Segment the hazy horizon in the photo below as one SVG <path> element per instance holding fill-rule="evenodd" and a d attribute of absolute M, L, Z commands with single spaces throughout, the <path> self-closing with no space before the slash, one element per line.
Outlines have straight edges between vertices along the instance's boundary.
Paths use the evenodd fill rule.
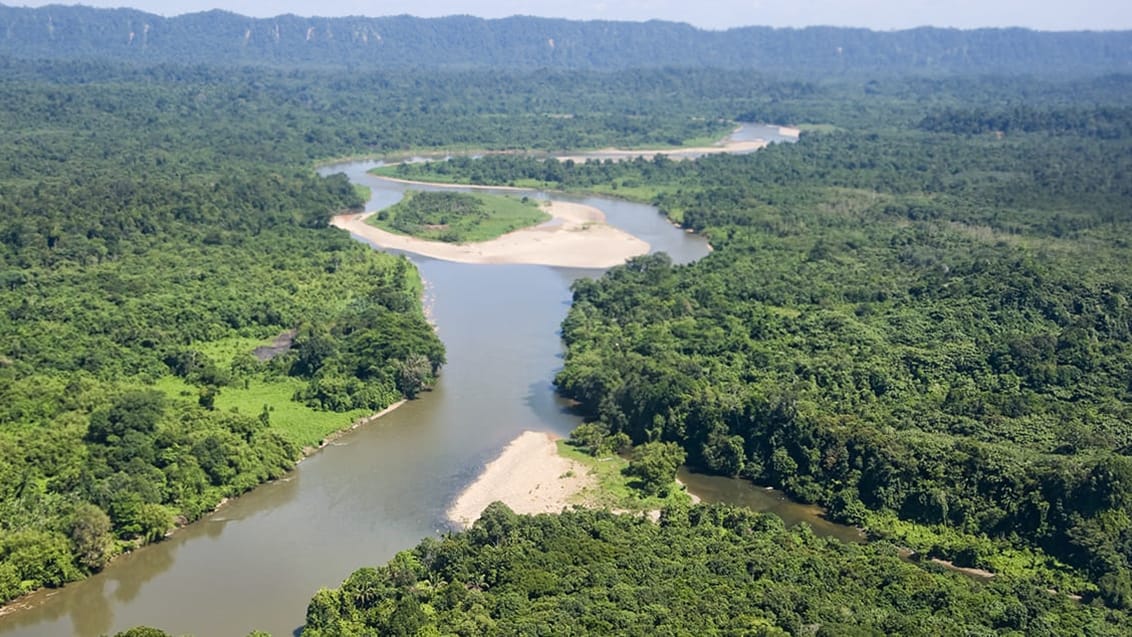
<path fill-rule="evenodd" d="M 1068 11 L 1066 5 L 1048 1 L 1002 0 L 995 2 L 964 0 L 942 3 L 920 0 L 798 0 L 794 2 L 755 0 L 704 0 L 695 4 L 673 0 L 625 0 L 621 2 L 550 0 L 520 2 L 516 0 L 480 0 L 459 2 L 455 0 L 390 0 L 378 3 L 355 0 L 324 0 L 313 13 L 310 3 L 293 0 L 267 1 L 261 0 L 87 0 L 83 2 L 0 2 L 9 6 L 39 7 L 56 4 L 79 4 L 100 8 L 126 7 L 166 16 L 220 9 L 256 18 L 272 17 L 288 13 L 308 17 L 413 15 L 426 18 L 453 15 L 472 15 L 488 19 L 522 15 L 579 20 L 645 21 L 655 19 L 687 23 L 700 28 L 716 30 L 744 26 L 800 27 L 811 26 L 839 26 L 891 30 L 929 26 L 964 29 L 1017 27 L 1051 31 L 1132 29 L 1132 3 L 1122 4 L 1104 0 L 1080 0 Z"/>

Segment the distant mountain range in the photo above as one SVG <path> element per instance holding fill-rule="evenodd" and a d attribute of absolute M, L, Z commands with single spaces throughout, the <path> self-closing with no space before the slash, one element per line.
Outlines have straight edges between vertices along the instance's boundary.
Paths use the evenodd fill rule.
<path fill-rule="evenodd" d="M 767 73 L 800 75 L 917 73 L 930 74 L 960 73 L 1062 75 L 1132 72 L 1132 31 L 1084 32 L 1040 32 L 1022 29 L 965 30 L 925 28 L 888 32 L 849 28 L 813 27 L 798 29 L 747 27 L 708 32 L 683 24 L 658 21 L 644 22 L 577 21 L 524 17 L 489 20 L 466 16 L 425 19 L 406 16 L 382 17 L 302 18 L 293 15 L 256 19 L 218 10 L 169 18 L 128 9 L 97 9 L 81 6 L 22 8 L 0 5 L 0 56 L 46 59 L 103 59 L 158 63 L 185 63 L 364 68 L 614 69 L 669 67 L 706 67 L 759 70 Z"/>

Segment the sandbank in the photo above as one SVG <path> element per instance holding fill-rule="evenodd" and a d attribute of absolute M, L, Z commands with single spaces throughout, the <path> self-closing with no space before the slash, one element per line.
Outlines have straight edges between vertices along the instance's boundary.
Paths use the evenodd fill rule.
<path fill-rule="evenodd" d="M 606 268 L 621 264 L 632 257 L 646 254 L 650 247 L 645 241 L 607 224 L 603 213 L 594 207 L 570 202 L 552 201 L 544 204 L 545 210 L 552 216 L 552 220 L 534 227 L 517 230 L 489 241 L 475 243 L 455 244 L 432 241 L 391 233 L 367 224 L 365 220 L 374 213 L 347 214 L 334 217 L 331 224 L 383 248 L 400 250 L 447 261 L 477 264 L 525 264 L 585 268 Z"/>
<path fill-rule="evenodd" d="M 413 185 L 426 186 L 434 188 L 449 188 L 465 190 L 503 191 L 512 192 L 531 192 L 535 189 L 521 187 L 497 185 L 467 184 L 457 183 L 433 182 L 422 180 L 415 180 L 379 175 L 380 180 L 409 185 Z"/>
<path fill-rule="evenodd" d="M 730 153 L 735 154 L 750 153 L 768 146 L 768 142 L 760 139 L 742 141 L 724 141 L 711 146 L 695 147 L 654 150 L 631 150 L 610 148 L 574 155 L 553 155 L 556 160 L 563 161 L 570 160 L 579 163 L 592 159 L 597 160 L 625 161 L 643 157 L 647 159 L 660 155 L 673 159 L 693 159 L 706 155 Z"/>
<path fill-rule="evenodd" d="M 558 454 L 556 440 L 552 434 L 526 431 L 510 443 L 498 458 L 487 464 L 482 474 L 457 499 L 447 512 L 447 517 L 453 524 L 463 528 L 469 527 L 493 501 L 501 501 L 518 514 L 559 513 L 568 507 L 575 495 L 591 485 L 592 480 L 585 467 Z"/>
<path fill-rule="evenodd" d="M 723 140 L 708 146 L 655 149 L 626 149 L 611 147 L 596 150 L 568 153 L 549 153 L 546 158 L 561 161 L 571 160 L 579 164 L 589 160 L 610 160 L 615 162 L 631 160 L 641 157 L 649 159 L 659 155 L 678 160 L 694 159 L 705 155 L 722 154 L 742 154 L 754 152 L 769 145 L 768 141 L 761 139 L 735 141 L 725 137 Z M 382 176 L 382 179 L 409 184 L 423 184 L 442 187 L 451 186 L 474 189 L 510 191 L 529 191 L 530 188 L 484 185 L 448 184 L 436 182 L 418 181 Z M 778 131 L 781 136 L 797 138 L 800 134 L 800 130 L 792 127 L 779 126 Z M 499 155 L 522 154 L 516 151 L 483 151 L 484 155 Z M 430 161 L 448 158 L 438 156 L 426 158 Z M 539 157 L 539 153 L 530 153 L 530 156 Z"/>

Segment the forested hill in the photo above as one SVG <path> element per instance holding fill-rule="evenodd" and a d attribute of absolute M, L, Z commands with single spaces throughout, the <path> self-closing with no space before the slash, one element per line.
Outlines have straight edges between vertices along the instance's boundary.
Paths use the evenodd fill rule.
<path fill-rule="evenodd" d="M 260 20 L 218 10 L 169 18 L 133 10 L 53 6 L 32 9 L 0 5 L 0 55 L 28 58 L 70 59 L 96 57 L 154 63 L 158 62 L 370 67 L 622 69 L 668 67 L 752 68 L 771 73 L 826 75 L 833 73 L 1019 73 L 1052 75 L 1132 72 L 1132 32 L 1038 32 L 1021 29 L 962 30 L 925 28 L 891 32 L 825 27 L 785 29 L 750 27 L 708 32 L 683 24 L 655 21 L 645 23 L 561 20 L 526 17 L 487 20 L 466 16 L 426 19 L 405 16 L 374 18 L 308 18 L 288 15 Z"/>

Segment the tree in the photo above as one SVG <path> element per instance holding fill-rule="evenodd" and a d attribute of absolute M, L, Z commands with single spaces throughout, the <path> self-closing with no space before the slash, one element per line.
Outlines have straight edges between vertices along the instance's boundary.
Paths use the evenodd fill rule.
<path fill-rule="evenodd" d="M 736 477 L 743 471 L 745 463 L 744 441 L 742 437 L 737 435 L 727 436 L 718 432 L 713 432 L 703 446 L 703 458 L 708 468 L 715 472 Z"/>
<path fill-rule="evenodd" d="M 340 617 L 339 610 L 341 603 L 338 592 L 323 588 L 316 593 L 309 603 L 306 615 L 306 623 L 305 628 L 311 630 L 331 627 L 339 621 Z"/>
<path fill-rule="evenodd" d="M 146 435 L 152 434 L 165 409 L 165 397 L 161 392 L 150 390 L 133 390 L 120 395 L 108 410 L 97 412 L 91 416 L 87 437 L 88 441 L 105 444 L 115 444 L 130 432 L 136 432 Z"/>
<path fill-rule="evenodd" d="M 302 325 L 294 338 L 292 346 L 294 351 L 297 352 L 297 357 L 290 371 L 294 375 L 304 377 L 314 376 L 323 366 L 325 362 L 333 357 L 336 352 L 336 345 L 328 330 L 323 325 L 312 325 L 308 323 Z"/>
<path fill-rule="evenodd" d="M 432 383 L 432 366 L 427 356 L 415 353 L 408 355 L 404 361 L 398 364 L 396 381 L 398 389 L 408 398 L 413 399 L 425 388 Z"/>
<path fill-rule="evenodd" d="M 209 410 L 213 410 L 215 406 L 215 400 L 220 391 L 215 385 L 205 385 L 200 388 L 198 392 L 198 404 L 202 407 Z"/>
<path fill-rule="evenodd" d="M 161 630 L 155 628 L 144 626 L 138 626 L 115 634 L 115 637 L 171 637 L 169 634 Z"/>
<path fill-rule="evenodd" d="M 164 537 L 166 533 L 173 525 L 173 516 L 167 508 L 159 504 L 145 503 L 139 508 L 137 519 L 140 529 L 140 534 L 148 542 L 153 542 Z"/>
<path fill-rule="evenodd" d="M 676 472 L 685 460 L 686 453 L 678 444 L 670 442 L 649 442 L 637 447 L 629 464 L 625 471 L 627 475 L 634 476 L 640 480 L 640 488 L 646 493 L 652 495 L 666 495 L 676 476 Z"/>
<path fill-rule="evenodd" d="M 90 571 L 97 571 L 102 569 L 112 556 L 113 540 L 111 521 L 108 515 L 98 506 L 88 503 L 82 503 L 76 507 L 71 516 L 69 534 L 77 561 L 82 567 Z"/>

